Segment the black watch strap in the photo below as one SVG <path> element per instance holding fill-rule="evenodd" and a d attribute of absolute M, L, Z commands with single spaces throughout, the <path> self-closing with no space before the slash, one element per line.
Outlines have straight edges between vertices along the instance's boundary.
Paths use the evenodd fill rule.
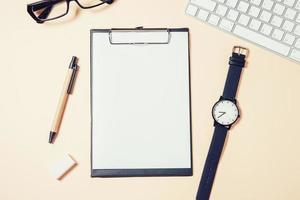
<path fill-rule="evenodd" d="M 229 60 L 229 68 L 225 85 L 224 89 L 223 94 L 222 96 L 226 99 L 234 100 L 236 96 L 236 94 L 238 87 L 241 73 L 243 68 L 245 64 L 245 55 L 233 52 L 232 55 Z"/>
<path fill-rule="evenodd" d="M 212 140 L 206 160 L 202 175 L 197 194 L 196 199 L 197 200 L 208 200 L 210 195 L 211 191 L 218 165 L 226 138 L 227 133 L 228 129 L 225 127 L 220 125 L 216 125 L 215 128 Z"/>
<path fill-rule="evenodd" d="M 226 138 L 228 127 L 220 125 L 215 122 L 215 128 L 212 140 L 206 160 L 202 175 L 197 194 L 196 200 L 209 200 L 210 195 L 218 165 Z M 245 64 L 245 60 L 248 53 L 248 50 L 242 47 L 234 47 L 232 55 L 229 60 L 229 69 L 224 89 L 222 97 L 231 100 L 235 100 L 236 95 L 242 70 Z M 247 52 L 244 54 L 241 52 Z"/>

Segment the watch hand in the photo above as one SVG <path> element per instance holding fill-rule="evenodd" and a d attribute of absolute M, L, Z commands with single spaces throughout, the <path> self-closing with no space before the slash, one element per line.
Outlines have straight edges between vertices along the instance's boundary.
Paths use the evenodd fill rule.
<path fill-rule="evenodd" d="M 227 113 L 225 112 L 218 112 L 222 114 L 219 116 L 217 117 L 219 118 L 225 114 Z"/>

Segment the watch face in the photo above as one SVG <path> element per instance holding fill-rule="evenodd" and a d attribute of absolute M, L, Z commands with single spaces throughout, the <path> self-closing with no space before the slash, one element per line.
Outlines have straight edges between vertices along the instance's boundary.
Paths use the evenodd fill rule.
<path fill-rule="evenodd" d="M 219 100 L 214 106 L 212 110 L 212 114 L 215 121 L 220 124 L 225 126 L 233 124 L 237 119 L 239 116 L 239 112 L 238 108 L 235 103 L 229 100 Z"/>

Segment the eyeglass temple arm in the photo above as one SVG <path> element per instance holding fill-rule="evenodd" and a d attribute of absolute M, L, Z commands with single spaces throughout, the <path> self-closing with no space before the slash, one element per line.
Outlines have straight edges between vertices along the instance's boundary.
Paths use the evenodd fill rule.
<path fill-rule="evenodd" d="M 114 0 L 100 0 L 103 1 L 104 3 L 111 4 L 112 4 Z"/>
<path fill-rule="evenodd" d="M 47 19 L 47 18 L 51 11 L 53 7 L 54 6 L 50 6 L 45 9 L 43 11 L 38 17 L 40 19 Z"/>
<path fill-rule="evenodd" d="M 32 11 L 38 11 L 38 10 L 53 6 L 54 5 L 62 1 L 65 1 L 63 0 L 44 0 L 30 4 L 31 8 L 32 6 Z"/>

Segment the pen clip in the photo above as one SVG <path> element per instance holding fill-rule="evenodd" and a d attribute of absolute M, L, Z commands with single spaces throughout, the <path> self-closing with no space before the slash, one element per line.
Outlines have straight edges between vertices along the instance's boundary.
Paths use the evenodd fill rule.
<path fill-rule="evenodd" d="M 67 92 L 68 94 L 72 94 L 74 87 L 75 80 L 76 78 L 77 70 L 75 70 L 73 69 L 72 73 L 68 87 Z"/>

